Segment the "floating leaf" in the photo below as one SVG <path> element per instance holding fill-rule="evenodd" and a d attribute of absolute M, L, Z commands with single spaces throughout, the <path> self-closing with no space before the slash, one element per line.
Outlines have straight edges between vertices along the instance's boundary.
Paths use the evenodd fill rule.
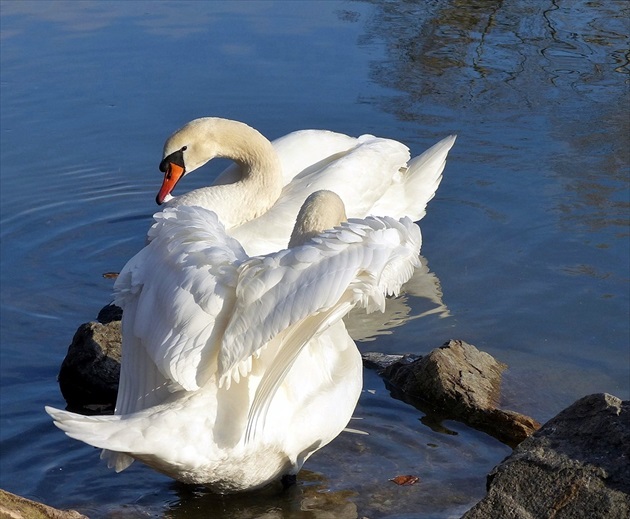
<path fill-rule="evenodd" d="M 103 273 L 103 277 L 107 279 L 115 279 L 118 277 L 119 273 L 115 272 L 105 272 L 107 273 Z"/>
<path fill-rule="evenodd" d="M 413 485 L 419 482 L 420 478 L 416 476 L 410 475 L 399 475 L 389 480 L 401 486 L 408 486 Z"/>

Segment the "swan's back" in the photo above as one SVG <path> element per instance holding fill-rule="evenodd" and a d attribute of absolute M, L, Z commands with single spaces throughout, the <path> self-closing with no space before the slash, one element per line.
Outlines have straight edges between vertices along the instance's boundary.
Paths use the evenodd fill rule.
<path fill-rule="evenodd" d="M 353 148 L 303 170 L 284 188 L 278 201 L 263 215 L 229 231 L 234 237 L 238 239 L 250 255 L 259 255 L 284 246 L 292 230 L 292 224 L 302 202 L 307 195 L 318 190 L 329 190 L 338 194 L 343 201 L 348 218 L 364 218 L 369 215 L 378 216 L 390 216 L 397 219 L 407 216 L 413 221 L 418 221 L 425 215 L 428 202 L 433 198 L 441 180 L 447 156 L 455 141 L 454 135 L 444 139 L 419 156 L 409 161 L 408 148 L 396 141 L 368 136 L 363 136 L 356 140 Z"/>
<path fill-rule="evenodd" d="M 166 170 L 165 179 L 157 201 L 165 200 L 183 171 L 187 173 L 217 156 L 231 158 L 238 164 L 222 174 L 215 185 L 195 190 L 175 198 L 169 205 L 200 205 L 216 212 L 230 234 L 237 238 L 250 255 L 266 254 L 285 246 L 291 234 L 292 225 L 303 201 L 312 193 L 319 190 L 329 190 L 338 194 L 345 205 L 348 218 L 363 218 L 369 215 L 399 218 L 406 216 L 416 222 L 424 216 L 427 202 L 433 197 L 442 177 L 446 157 L 455 140 L 454 136 L 446 138 L 411 162 L 409 149 L 398 141 L 366 135 L 355 138 L 346 135 L 320 130 L 306 130 L 294 132 L 271 143 L 257 131 L 239 122 L 215 118 L 202 118 L 191 122 L 170 137 L 165 148 L 161 169 Z"/>

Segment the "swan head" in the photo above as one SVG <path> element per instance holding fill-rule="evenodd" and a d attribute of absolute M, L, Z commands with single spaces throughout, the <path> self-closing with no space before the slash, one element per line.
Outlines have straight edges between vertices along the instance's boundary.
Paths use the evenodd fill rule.
<path fill-rule="evenodd" d="M 303 204 L 298 214 L 296 221 L 289 243 L 289 247 L 300 246 L 314 236 L 326 230 L 337 226 L 348 219 L 345 212 L 345 206 L 341 198 L 334 192 L 327 190 L 320 190 L 309 195 Z"/>
<path fill-rule="evenodd" d="M 168 201 L 173 198 L 171 193 L 177 183 L 186 173 L 186 166 L 183 153 L 187 150 L 187 146 L 183 146 L 182 148 L 166 156 L 161 162 L 159 166 L 160 171 L 164 173 L 164 177 L 162 185 L 156 197 L 157 204 L 160 205 Z"/>
<path fill-rule="evenodd" d="M 221 119 L 213 118 L 201 118 L 191 121 L 171 135 L 165 142 L 163 150 L 163 158 L 159 166 L 160 171 L 164 173 L 163 183 L 156 198 L 158 206 L 172 198 L 171 193 L 180 179 L 187 174 L 197 169 L 221 153 L 218 144 L 219 140 L 215 129 L 220 126 Z"/>
<path fill-rule="evenodd" d="M 281 165 L 272 144 L 256 130 L 243 123 L 215 117 L 204 117 L 189 122 L 170 136 L 165 142 L 160 169 L 164 174 L 163 184 L 156 198 L 157 203 L 161 204 L 171 199 L 171 193 L 177 183 L 182 177 L 204 165 L 215 157 L 230 158 L 241 166 L 243 178 L 253 174 L 262 173 L 265 181 L 279 194 L 282 187 L 281 177 L 276 173 L 281 170 Z M 274 174 L 270 176 L 266 175 L 270 170 Z"/>

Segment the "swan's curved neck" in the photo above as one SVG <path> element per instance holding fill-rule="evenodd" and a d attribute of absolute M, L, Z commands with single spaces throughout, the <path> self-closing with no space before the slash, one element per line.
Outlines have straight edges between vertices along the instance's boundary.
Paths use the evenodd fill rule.
<path fill-rule="evenodd" d="M 240 166 L 241 178 L 233 184 L 212 186 L 192 191 L 174 199 L 174 205 L 201 205 L 216 212 L 226 228 L 237 226 L 265 213 L 279 198 L 282 188 L 282 166 L 275 150 L 269 140 L 254 129 L 240 122 L 214 118 L 203 118 L 191 122 L 171 137 L 165 146 L 165 155 L 169 148 L 180 149 L 182 145 L 188 147 L 185 156 L 187 172 L 193 171 L 215 157 L 232 159 Z"/>
<path fill-rule="evenodd" d="M 290 248 L 304 244 L 314 236 L 324 231 L 337 226 L 347 220 L 344 203 L 340 197 L 334 192 L 327 190 L 320 190 L 311 194 L 304 202 L 298 214 L 296 221 L 288 246 Z"/>
<path fill-rule="evenodd" d="M 279 159 L 273 145 L 258 131 L 243 123 L 220 119 L 214 119 L 205 132 L 204 142 L 210 142 L 214 141 L 215 151 L 209 150 L 210 155 L 207 160 L 216 157 L 228 158 L 233 160 L 241 166 L 242 172 L 242 180 L 261 183 L 272 187 L 281 182 L 281 167 Z"/>

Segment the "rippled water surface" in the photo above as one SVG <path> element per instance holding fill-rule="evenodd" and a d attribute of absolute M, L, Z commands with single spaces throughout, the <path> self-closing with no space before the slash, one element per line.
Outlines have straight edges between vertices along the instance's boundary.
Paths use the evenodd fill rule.
<path fill-rule="evenodd" d="M 504 381 L 504 406 L 544 421 L 583 395 L 605 391 L 625 399 L 630 397 L 628 187 L 630 132 L 628 5 L 626 1 L 446 0 L 418 2 L 95 2 L 1 1 L 1 253 L 2 257 L 1 340 L 1 488 L 64 508 L 72 507 L 94 518 L 163 517 L 274 518 L 457 517 L 485 493 L 485 474 L 511 450 L 494 439 L 453 421 L 429 428 L 422 412 L 391 397 L 376 374 L 366 370 L 364 391 L 351 426 L 370 435 L 343 434 L 307 462 L 296 488 L 281 494 L 273 490 L 246 496 L 218 497 L 177 484 L 137 463 L 123 473 L 113 474 L 98 460 L 98 451 L 63 436 L 43 412 L 43 405 L 65 406 L 55 378 L 77 325 L 93 318 L 110 298 L 112 283 L 101 274 L 118 270 L 142 246 L 161 179 L 157 169 L 164 139 L 186 120 L 213 114 L 245 121 L 272 139 L 299 128 L 325 128 L 351 134 L 372 133 L 404 141 L 416 155 L 447 134 L 458 133 L 441 186 L 423 221 L 423 255 L 429 267 L 390 308 L 399 326 L 378 334 L 384 319 L 377 316 L 352 322 L 362 351 L 425 353 L 451 338 L 464 339 L 510 365 Z M 218 164 L 187 178 L 181 190 L 202 186 L 226 164 Z M 399 474 L 417 474 L 419 484 L 399 488 L 387 480 Z"/>

